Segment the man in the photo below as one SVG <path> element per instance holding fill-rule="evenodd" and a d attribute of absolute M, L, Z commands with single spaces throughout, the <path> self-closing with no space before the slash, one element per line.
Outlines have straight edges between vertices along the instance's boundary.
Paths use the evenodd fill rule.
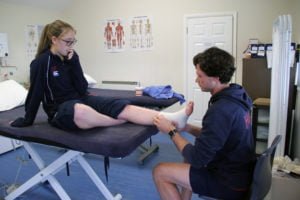
<path fill-rule="evenodd" d="M 196 193 L 202 196 L 206 196 L 223 199 L 242 199 L 246 194 L 250 186 L 253 170 L 253 162 L 255 157 L 254 144 L 252 133 L 250 113 L 252 104 L 251 100 L 242 86 L 229 83 L 235 70 L 234 63 L 234 58 L 227 52 L 216 47 L 212 47 L 194 57 L 193 61 L 195 66 L 197 76 L 196 81 L 203 92 L 211 92 L 208 110 L 204 116 L 201 128 L 188 124 L 183 130 L 195 136 L 195 143 L 191 144 L 184 138 L 180 134 L 180 130 L 176 130 L 175 125 L 171 121 L 160 115 L 154 118 L 154 123 L 162 133 L 169 133 L 171 139 L 182 154 L 185 161 L 184 163 L 161 163 L 156 166 L 153 171 L 153 177 L 161 199 L 166 200 L 190 199 L 192 192 Z"/>

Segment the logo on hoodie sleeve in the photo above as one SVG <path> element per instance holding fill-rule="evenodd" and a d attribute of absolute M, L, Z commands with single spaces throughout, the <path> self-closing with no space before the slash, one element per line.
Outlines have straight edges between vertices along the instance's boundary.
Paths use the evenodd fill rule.
<path fill-rule="evenodd" d="M 246 112 L 246 114 L 244 116 L 245 125 L 246 129 L 249 129 L 251 125 L 251 117 L 249 112 Z"/>

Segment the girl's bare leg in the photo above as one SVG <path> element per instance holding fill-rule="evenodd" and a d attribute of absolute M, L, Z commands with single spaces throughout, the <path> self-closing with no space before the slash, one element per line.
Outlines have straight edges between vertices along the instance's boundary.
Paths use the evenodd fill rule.
<path fill-rule="evenodd" d="M 82 129 L 87 129 L 96 127 L 100 127 L 118 125 L 129 121 L 133 123 L 144 125 L 153 125 L 153 118 L 159 114 L 163 114 L 163 115 L 167 114 L 166 118 L 170 119 L 176 123 L 180 122 L 185 124 L 188 117 L 193 111 L 193 104 L 189 103 L 183 110 L 173 113 L 162 113 L 158 111 L 137 106 L 131 105 L 127 105 L 124 109 L 119 115 L 117 119 L 104 115 L 98 112 L 92 108 L 86 105 L 82 104 L 75 104 L 74 113 L 74 121 L 77 126 Z"/>
<path fill-rule="evenodd" d="M 152 125 L 153 123 L 153 118 L 159 114 L 159 111 L 154 110 L 141 107 L 132 105 L 127 105 L 121 113 L 119 114 L 118 119 L 120 119 L 132 122 L 133 123 L 144 125 Z"/>
<path fill-rule="evenodd" d="M 117 125 L 127 122 L 124 120 L 111 118 L 111 117 L 104 115 L 98 112 L 92 108 L 83 104 L 75 104 L 74 113 L 74 121 L 77 126 L 82 129 L 87 129 L 97 127 L 103 127 L 108 126 Z"/>
<path fill-rule="evenodd" d="M 160 112 L 155 110 L 145 108 L 137 106 L 131 105 L 127 105 L 121 113 L 119 114 L 118 119 L 122 119 L 133 123 L 145 125 L 153 125 L 153 121 L 154 117 L 160 114 L 164 115 L 165 117 L 180 126 L 179 128 L 183 128 L 185 125 L 189 116 L 192 114 L 193 110 L 193 102 L 189 102 L 185 108 L 177 112 L 171 113 Z"/>

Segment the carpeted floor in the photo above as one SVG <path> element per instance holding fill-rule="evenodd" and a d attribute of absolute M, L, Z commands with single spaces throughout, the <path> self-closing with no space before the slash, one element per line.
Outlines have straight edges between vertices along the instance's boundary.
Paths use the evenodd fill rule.
<path fill-rule="evenodd" d="M 181 162 L 182 158 L 174 145 L 170 140 L 168 136 L 159 134 L 153 137 L 153 143 L 159 145 L 159 151 L 148 158 L 143 165 L 139 164 L 137 160 L 140 155 L 140 151 L 138 149 L 128 156 L 122 159 L 110 159 L 110 167 L 108 173 L 108 182 L 106 182 L 102 157 L 97 155 L 86 155 L 87 160 L 110 191 L 114 194 L 120 193 L 124 200 L 158 200 L 159 196 L 154 185 L 152 178 L 152 169 L 157 163 L 165 161 Z M 27 154 L 23 148 L 22 148 L 0 155 L 0 199 L 2 200 L 6 195 L 8 190 L 23 183 L 32 176 L 38 172 L 38 170 L 33 161 L 29 159 Z M 70 196 L 72 200 L 100 200 L 105 199 L 82 169 L 77 162 L 73 162 L 70 166 L 70 176 L 67 176 L 66 170 L 61 171 L 55 175 L 66 191 Z M 43 183 L 26 192 L 18 199 L 27 200 L 58 200 L 59 198 L 48 183 Z M 63 153 L 63 149 L 38 144 L 34 144 L 38 151 L 42 156 L 46 163 L 50 163 Z M 199 199 L 197 195 L 193 195 L 192 199 Z M 149 140 L 144 144 L 149 146 Z"/>

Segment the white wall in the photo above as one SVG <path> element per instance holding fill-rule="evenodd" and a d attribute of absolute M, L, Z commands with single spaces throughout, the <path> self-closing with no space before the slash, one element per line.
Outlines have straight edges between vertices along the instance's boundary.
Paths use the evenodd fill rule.
<path fill-rule="evenodd" d="M 294 0 L 293 3 L 292 5 L 291 3 L 292 8 L 290 9 L 293 11 L 291 11 L 293 15 L 293 37 L 294 41 L 298 43 L 299 45 L 300 41 L 300 26 L 299 22 L 300 16 L 300 1 L 298 0 Z"/>
<path fill-rule="evenodd" d="M 47 23 L 50 21 L 61 17 L 60 13 L 53 10 L 45 9 L 40 9 L 35 7 L 31 7 L 24 5 L 19 5 L 4 3 L 0 2 L 0 32 L 8 33 L 8 46 L 9 50 L 8 63 L 9 64 L 17 67 L 17 71 L 15 74 L 15 79 L 21 82 L 28 81 L 29 75 L 29 67 L 30 61 L 26 58 L 25 43 L 25 29 L 27 25 L 34 24 L 40 24 L 42 25 Z"/>
<path fill-rule="evenodd" d="M 237 82 L 241 82 L 241 70 L 242 51 L 246 48 L 249 38 L 258 38 L 263 42 L 270 42 L 272 35 L 272 23 L 278 15 L 289 13 L 293 7 L 292 4 L 296 1 L 270 0 L 255 0 L 251 1 L 239 0 L 166 0 L 162 1 L 156 0 L 149 1 L 131 0 L 124 1 L 120 0 L 112 0 L 108 2 L 104 0 L 90 0 L 86 1 L 74 0 L 74 3 L 66 9 L 65 15 L 68 20 L 77 27 L 79 43 L 77 47 L 79 52 L 88 72 L 92 74 L 98 80 L 110 79 L 127 80 L 141 80 L 143 84 L 147 85 L 156 84 L 172 84 L 178 91 L 183 91 L 184 72 L 183 63 L 183 15 L 190 14 L 210 12 L 215 12 L 238 11 L 238 16 L 237 61 L 238 65 L 237 78 Z M 137 15 L 149 15 L 154 17 L 154 22 L 153 27 L 155 47 L 154 51 L 142 52 L 132 52 L 128 51 L 121 53 L 105 53 L 103 50 L 103 19 L 111 17 L 122 17 L 126 18 Z"/>
<path fill-rule="evenodd" d="M 254 0 L 250 1 L 242 0 L 168 0 L 161 1 L 157 0 L 146 1 L 140 0 L 128 0 L 124 1 L 120 0 L 88 0 L 84 1 L 80 0 L 72 0 L 73 3 L 67 6 L 63 12 L 47 9 L 5 4 L 0 2 L 0 32 L 7 32 L 9 36 L 10 54 L 10 64 L 17 65 L 23 77 L 27 77 L 28 71 L 28 62 L 25 57 L 25 35 L 24 31 L 27 24 L 43 24 L 51 22 L 55 19 L 60 18 L 69 22 L 77 29 L 77 34 L 78 44 L 74 47 L 80 55 L 81 62 L 86 72 L 90 74 L 100 82 L 102 80 L 134 80 L 141 81 L 143 85 L 164 84 L 171 84 L 178 92 L 183 92 L 184 83 L 183 48 L 183 15 L 190 14 L 212 12 L 227 12 L 238 11 L 237 52 L 237 82 L 241 83 L 242 65 L 242 53 L 248 43 L 248 38 L 257 38 L 262 42 L 270 42 L 272 38 L 272 24 L 277 15 L 291 13 L 294 21 L 295 30 L 299 33 L 299 25 L 295 22 L 299 16 L 298 12 L 300 7 L 298 0 Z M 104 52 L 103 43 L 104 45 L 103 28 L 104 19 L 118 17 L 127 19 L 131 16 L 147 15 L 153 17 L 154 51 L 133 52 L 129 50 L 121 53 L 108 53 Z M 16 13 L 23 17 L 17 17 Z M 130 33 L 127 26 L 127 33 Z"/>

